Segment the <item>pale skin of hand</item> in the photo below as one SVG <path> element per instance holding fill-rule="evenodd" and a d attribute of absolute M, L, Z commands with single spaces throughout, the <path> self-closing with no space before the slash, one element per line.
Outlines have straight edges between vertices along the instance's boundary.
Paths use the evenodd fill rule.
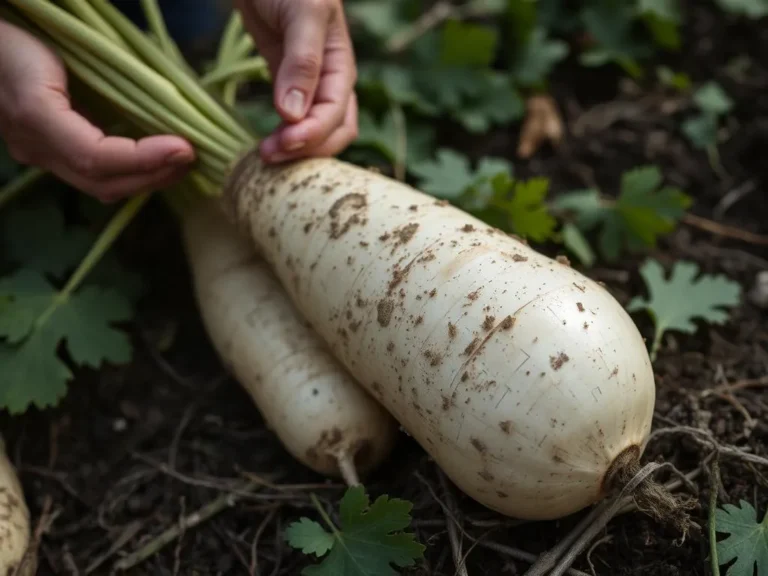
<path fill-rule="evenodd" d="M 194 148 L 182 138 L 169 134 L 136 139 L 107 135 L 74 109 L 68 91 L 67 73 L 60 59 L 48 48 L 28 33 L 0 20 L 0 136 L 16 161 L 45 169 L 85 193 L 107 203 L 170 185 L 184 176 L 195 160 Z M 253 36 L 258 49 L 268 62 L 274 81 L 274 104 L 284 123 L 260 143 L 261 158 L 268 164 L 314 156 L 334 156 L 357 137 L 357 103 L 354 91 L 356 76 L 355 60 L 340 0 L 235 0 L 246 27 Z"/>

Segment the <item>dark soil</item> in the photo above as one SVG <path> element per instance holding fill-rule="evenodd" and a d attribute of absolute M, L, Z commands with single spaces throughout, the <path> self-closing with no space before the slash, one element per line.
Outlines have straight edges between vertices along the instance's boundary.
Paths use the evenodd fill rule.
<path fill-rule="evenodd" d="M 136 575 L 206 574 L 296 576 L 309 560 L 282 542 L 283 528 L 302 513 L 316 518 L 310 499 L 310 489 L 334 508 L 344 490 L 296 463 L 266 428 L 248 396 L 224 373 L 202 329 L 191 293 L 191 283 L 170 215 L 157 203 L 150 205 L 120 242 L 121 256 L 143 273 L 151 290 L 142 301 L 138 323 L 132 327 L 136 348 L 134 363 L 125 367 L 79 372 L 65 401 L 57 409 L 1 421 L 21 476 L 35 524 L 44 514 L 50 524 L 41 541 L 39 574 L 108 574 L 116 561 L 141 548 L 166 529 L 239 484 L 247 472 L 280 485 L 255 492 L 174 541 L 129 572 Z M 667 108 L 680 97 L 649 82 L 640 88 L 622 80 L 616 70 L 570 66 L 553 79 L 552 92 L 561 108 L 569 133 L 559 150 L 543 149 L 527 163 L 515 158 L 519 126 L 477 139 L 465 148 L 474 155 L 503 155 L 515 162 L 517 173 L 549 176 L 554 193 L 598 184 L 607 194 L 616 190 L 621 172 L 639 164 L 658 163 L 669 180 L 695 197 L 694 214 L 733 228 L 768 235 L 768 162 L 764 161 L 768 143 L 768 28 L 757 23 L 726 26 L 720 17 L 703 7 L 693 10 L 686 51 L 673 65 L 690 73 L 697 82 L 716 77 L 737 103 L 720 147 L 722 171 L 714 171 L 705 153 L 692 149 L 679 131 L 680 120 L 692 111 L 683 104 L 672 114 Z M 706 273 L 724 273 L 742 284 L 746 297 L 725 326 L 702 326 L 696 335 L 671 334 L 666 338 L 656 365 L 658 391 L 656 429 L 685 424 L 710 430 L 719 441 L 768 457 L 768 388 L 739 389 L 731 396 L 703 393 L 719 385 L 768 375 L 768 314 L 746 298 L 758 272 L 768 269 L 768 248 L 684 224 L 651 254 L 666 264 L 683 258 L 697 262 Z M 680 544 L 679 534 L 635 511 L 612 520 L 589 557 L 583 554 L 574 567 L 604 575 L 709 575 L 707 525 L 709 474 L 706 467 L 694 482 L 699 502 L 692 516 L 705 532 L 693 532 Z M 373 495 L 384 493 L 412 500 L 417 538 L 428 546 L 426 560 L 413 574 L 451 576 L 455 573 L 443 510 L 437 499 L 446 498 L 437 468 L 414 442 L 403 435 L 400 446 L 367 487 Z M 453 489 L 465 530 L 472 536 L 537 555 L 559 541 L 578 518 L 519 526 L 485 510 Z M 768 505 L 768 470 L 724 455 L 720 503 L 748 500 L 762 513 Z M 676 433 L 653 441 L 644 458 L 671 462 L 684 473 L 698 468 L 711 449 Z M 636 270 L 643 256 L 627 257 L 614 267 L 599 266 L 586 273 L 605 282 L 622 302 L 644 290 Z M 497 551 L 475 546 L 469 555 L 468 574 L 522 574 L 529 564 Z M 723 67 L 733 56 L 750 54 L 753 65 L 742 80 L 729 77 Z M 619 118 L 608 124 L 595 108 L 606 107 Z M 651 324 L 640 314 L 636 318 L 645 335 L 651 337 Z M 473 140 L 464 135 L 450 139 L 453 147 Z"/>

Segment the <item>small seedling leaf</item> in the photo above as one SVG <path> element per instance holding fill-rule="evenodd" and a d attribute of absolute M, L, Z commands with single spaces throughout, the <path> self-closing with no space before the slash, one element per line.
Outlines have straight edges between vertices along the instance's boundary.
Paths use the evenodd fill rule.
<path fill-rule="evenodd" d="M 305 576 L 397 576 L 393 565 L 401 568 L 413 566 L 416 560 L 422 558 L 425 546 L 416 541 L 413 534 L 402 531 L 410 525 L 412 504 L 408 501 L 381 496 L 371 503 L 363 488 L 357 485 L 348 489 L 340 504 L 340 527 L 333 527 L 333 535 L 326 532 L 320 525 L 309 522 L 304 519 L 289 526 L 287 540 L 290 545 L 307 553 L 322 555 L 331 550 L 322 563 L 308 566 L 301 572 Z"/>
<path fill-rule="evenodd" d="M 542 242 L 551 238 L 557 224 L 556 220 L 550 213 L 545 203 L 549 187 L 549 179 L 541 177 L 533 178 L 526 181 L 516 181 L 505 174 L 499 174 L 493 179 L 494 197 L 491 206 L 504 214 L 512 231 L 519 236 L 538 242 Z"/>
<path fill-rule="evenodd" d="M 709 81 L 697 89 L 693 96 L 693 100 L 700 110 L 706 114 L 719 116 L 729 113 L 733 107 L 733 102 L 720 85 L 713 81 Z"/>
<path fill-rule="evenodd" d="M 290 525 L 286 531 L 286 541 L 294 548 L 299 549 L 305 554 L 315 554 L 318 558 L 323 556 L 334 546 L 334 536 L 326 531 L 321 525 L 314 521 L 307 518 L 302 518 L 298 521 Z"/>
<path fill-rule="evenodd" d="M 694 333 L 698 327 L 693 320 L 701 320 L 715 324 L 724 324 L 730 316 L 721 308 L 739 305 L 741 297 L 741 288 L 739 284 L 722 276 L 703 275 L 698 278 L 699 270 L 697 263 L 685 261 L 676 262 L 667 281 L 660 263 L 655 260 L 648 260 L 639 270 L 648 290 L 648 298 L 638 296 L 631 300 L 627 306 L 628 311 L 633 312 L 645 310 L 651 315 L 655 325 L 654 341 L 652 350 L 654 357 L 664 333 L 670 329 L 690 334 Z"/>
<path fill-rule="evenodd" d="M 731 504 L 727 504 L 715 511 L 715 524 L 717 532 L 730 535 L 716 544 L 718 561 L 722 566 L 736 560 L 728 569 L 725 576 L 753 576 L 756 567 L 756 576 L 768 576 L 768 510 L 761 522 L 758 522 L 756 511 L 749 502 L 741 500 L 738 506 Z"/>
<path fill-rule="evenodd" d="M 560 196 L 554 204 L 555 209 L 572 215 L 573 221 L 581 230 L 588 231 L 600 226 L 601 230 L 598 242 L 601 252 L 608 261 L 617 261 L 624 247 L 634 252 L 655 246 L 659 237 L 672 231 L 691 203 L 691 198 L 675 187 L 662 186 L 662 174 L 656 166 L 642 166 L 623 173 L 619 196 L 613 203 L 600 198 L 599 192 L 593 189 L 573 191 Z"/>
<path fill-rule="evenodd" d="M 543 83 L 557 64 L 569 54 L 569 47 L 565 41 L 548 38 L 545 29 L 537 28 L 532 31 L 527 42 L 521 47 L 516 56 L 511 72 L 514 79 L 523 86 L 531 86 Z"/>

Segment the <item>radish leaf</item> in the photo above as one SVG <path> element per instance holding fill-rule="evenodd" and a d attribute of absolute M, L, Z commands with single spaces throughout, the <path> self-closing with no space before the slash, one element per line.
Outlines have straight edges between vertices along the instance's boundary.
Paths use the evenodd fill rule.
<path fill-rule="evenodd" d="M 126 363 L 131 358 L 131 346 L 127 335 L 113 328 L 112 323 L 128 320 L 133 312 L 129 301 L 117 291 L 88 285 L 65 299 L 39 272 L 29 269 L 22 269 L 0 281 L 0 300 L 7 303 L 0 308 L 0 353 L 0 408 L 8 409 L 12 414 L 21 413 L 34 403 L 39 409 L 56 405 L 66 392 L 66 384 L 73 374 L 58 356 L 58 347 L 63 340 L 71 358 L 77 364 L 98 368 L 102 362 Z"/>
<path fill-rule="evenodd" d="M 699 319 L 715 324 L 724 324 L 728 319 L 728 315 L 721 307 L 739 305 L 741 296 L 741 288 L 739 284 L 721 276 L 703 275 L 696 280 L 699 273 L 698 265 L 693 262 L 682 261 L 676 262 L 672 270 L 669 280 L 665 279 L 663 269 L 659 261 L 649 260 L 641 267 L 640 272 L 648 288 L 648 298 L 636 297 L 628 303 L 627 308 L 630 312 L 645 310 L 652 316 L 655 326 L 651 355 L 654 360 L 662 338 L 666 331 L 673 330 L 693 334 L 697 328 L 693 321 Z"/>
<path fill-rule="evenodd" d="M 736 562 L 727 570 L 726 576 L 752 576 L 756 565 L 757 569 L 757 576 L 768 576 L 768 510 L 763 518 L 762 522 L 757 522 L 757 511 L 747 502 L 741 499 L 739 508 L 732 504 L 727 504 L 715 511 L 715 524 L 717 532 L 730 535 L 725 539 L 717 542 L 717 553 L 719 565 L 725 565 L 736 558 Z"/>
<path fill-rule="evenodd" d="M 306 567 L 301 573 L 305 576 L 397 576 L 392 566 L 405 567 L 413 566 L 416 559 L 422 558 L 425 546 L 416 541 L 412 533 L 401 532 L 410 525 L 412 504 L 402 499 L 391 499 L 385 495 L 379 496 L 372 504 L 362 487 L 356 486 L 347 490 L 340 504 L 340 527 L 336 527 L 319 507 L 331 531 L 327 531 L 319 524 L 304 517 L 287 528 L 286 539 L 290 545 L 308 554 L 313 553 L 322 558 L 330 551 L 322 563 Z"/>

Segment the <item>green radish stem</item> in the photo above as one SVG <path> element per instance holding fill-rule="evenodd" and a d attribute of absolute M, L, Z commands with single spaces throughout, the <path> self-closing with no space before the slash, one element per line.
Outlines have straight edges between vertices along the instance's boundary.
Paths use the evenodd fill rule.
<path fill-rule="evenodd" d="M 209 116 L 197 108 L 188 100 L 177 85 L 147 64 L 127 51 L 111 43 L 109 39 L 61 8 L 42 0 L 9 0 L 9 2 L 37 21 L 40 26 L 52 33 L 57 32 L 74 41 L 93 54 L 98 54 L 105 64 L 119 70 L 165 106 L 184 116 L 187 122 L 216 141 L 232 155 L 238 155 L 248 142 L 246 133 L 244 141 L 239 141 L 212 121 Z M 160 53 L 142 34 L 141 38 L 153 49 L 149 51 L 144 44 L 133 47 L 145 55 L 153 56 Z M 178 66 L 171 66 L 176 72 L 174 80 L 178 80 L 188 78 Z M 205 105 L 203 111 L 218 109 L 211 97 L 210 99 L 215 105 Z M 166 69 L 168 60 L 159 60 L 153 64 L 162 64 Z M 118 17 L 111 24 L 124 24 Z M 103 16 L 112 14 L 109 10 L 104 10 Z M 121 28 L 131 29 L 128 25 Z M 229 124 L 236 124 L 233 119 Z"/>
<path fill-rule="evenodd" d="M 37 168 L 30 168 L 9 182 L 0 189 L 0 209 L 13 200 L 17 195 L 36 182 L 45 174 L 45 171 Z"/>
<path fill-rule="evenodd" d="M 35 322 L 35 327 L 39 328 L 52 316 L 61 305 L 65 304 L 78 288 L 91 270 L 95 267 L 117 238 L 132 220 L 150 196 L 147 192 L 129 199 L 110 221 L 91 248 L 86 256 L 72 275 L 65 286 L 56 296 L 51 304 Z"/>
<path fill-rule="evenodd" d="M 161 49 L 168 57 L 173 59 L 177 64 L 186 65 L 186 64 L 177 45 L 170 35 L 168 31 L 157 0 L 141 0 L 141 5 L 150 30 L 153 32 Z"/>
<path fill-rule="evenodd" d="M 109 23 L 106 22 L 91 5 L 86 2 L 75 0 L 62 0 L 62 4 L 74 14 L 106 36 L 122 48 L 126 50 L 130 50 L 128 45 Z"/>
<path fill-rule="evenodd" d="M 217 68 L 230 63 L 236 59 L 234 49 L 243 29 L 242 17 L 238 11 L 233 10 L 225 28 L 219 46 L 217 57 Z"/>
<path fill-rule="evenodd" d="M 249 78 L 269 80 L 270 76 L 268 65 L 266 61 L 263 57 L 260 56 L 234 62 L 213 70 L 202 77 L 200 81 L 203 85 L 208 86 L 230 80 L 235 77 L 242 78 Z"/>

